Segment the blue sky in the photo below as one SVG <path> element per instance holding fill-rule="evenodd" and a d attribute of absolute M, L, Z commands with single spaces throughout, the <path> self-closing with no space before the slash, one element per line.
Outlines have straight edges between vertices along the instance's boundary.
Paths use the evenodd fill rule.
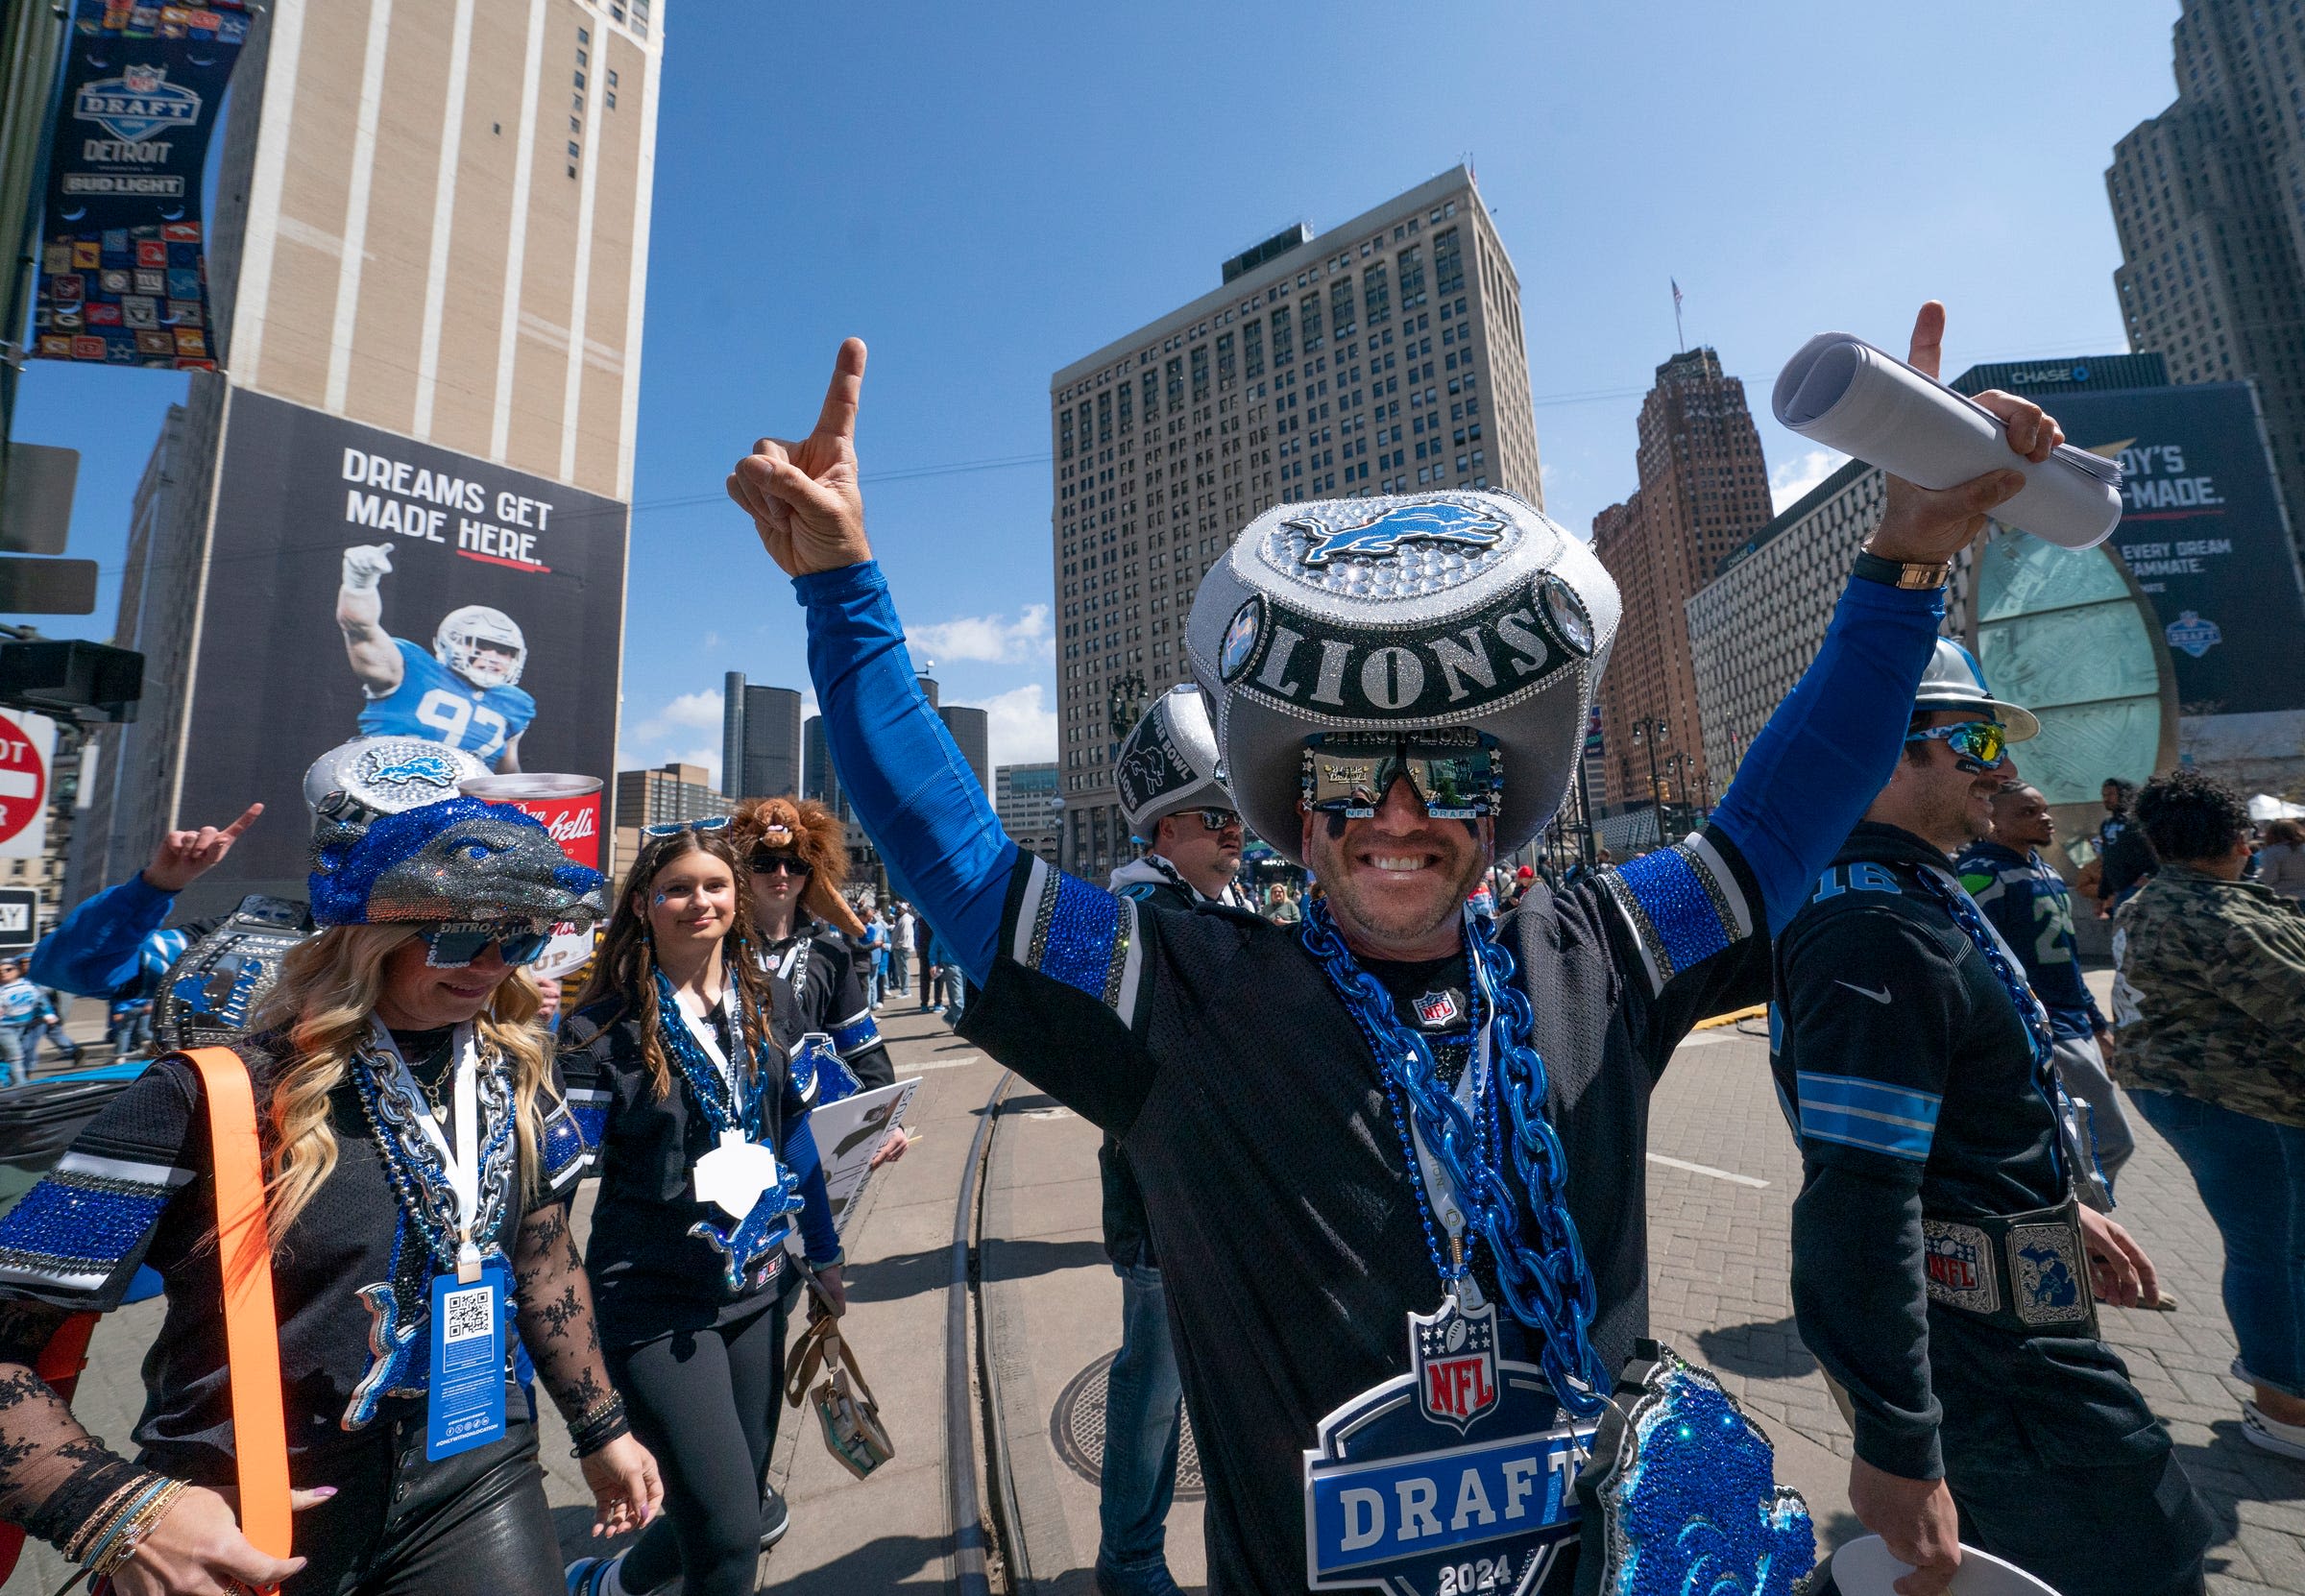
<path fill-rule="evenodd" d="M 1638 397 L 1675 345 L 1668 278 L 1682 284 L 1688 341 L 1714 345 L 1760 409 L 1777 367 L 1810 332 L 1838 326 L 1902 351 L 1914 307 L 1931 294 L 1949 302 L 1948 375 L 1972 362 L 2124 349 L 2110 278 L 2119 254 L 2101 182 L 2114 140 L 2171 102 L 2171 0 L 2008 5 L 1430 4 L 800 7 L 767 0 L 669 0 L 636 485 L 622 763 L 717 756 L 720 673 L 805 685 L 797 611 L 719 484 L 754 436 L 807 426 L 840 336 L 870 342 L 860 442 L 870 527 L 909 624 L 954 698 L 993 708 L 996 759 L 1054 758 L 1046 399 L 1052 372 L 1218 284 L 1221 259 L 1299 218 L 1322 230 L 1468 157 L 1520 277 L 1548 510 L 1575 530 L 1631 489 Z M 41 621 L 52 635 L 109 636 L 134 479 L 179 377 L 34 362 L 22 391 L 17 435 L 84 450 L 71 550 L 107 571 L 96 617 Z M 1787 490 L 1823 472 L 1808 446 L 1762 420 L 1771 472 Z"/>

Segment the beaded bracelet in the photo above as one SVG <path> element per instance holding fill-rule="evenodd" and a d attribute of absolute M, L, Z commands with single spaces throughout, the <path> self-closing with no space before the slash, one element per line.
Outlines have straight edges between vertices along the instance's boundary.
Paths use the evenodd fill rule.
<path fill-rule="evenodd" d="M 630 1430 L 623 1396 L 613 1392 L 570 1423 L 571 1457 L 581 1459 L 599 1450 Z"/>
<path fill-rule="evenodd" d="M 91 1560 L 90 1571 L 98 1579 L 108 1577 L 129 1561 L 180 1496 L 189 1487 L 185 1481 L 169 1480 L 145 1503 L 133 1513 L 107 1553 Z"/>

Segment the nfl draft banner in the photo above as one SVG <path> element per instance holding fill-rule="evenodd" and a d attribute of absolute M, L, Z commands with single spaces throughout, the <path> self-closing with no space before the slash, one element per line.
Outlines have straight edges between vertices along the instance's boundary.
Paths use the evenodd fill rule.
<path fill-rule="evenodd" d="M 548 772 L 606 779 L 612 773 L 621 649 L 627 508 L 623 503 L 246 390 L 230 394 L 188 705 L 179 817 L 266 803 L 267 814 L 197 888 L 196 912 L 253 892 L 303 899 L 310 831 L 302 776 L 320 754 L 355 736 L 413 737 L 455 746 L 497 772 Z"/>
<path fill-rule="evenodd" d="M 216 361 L 206 278 L 202 179 L 212 130 L 250 23 L 243 0 L 212 0 L 206 6 L 132 5 L 113 0 L 75 0 L 50 152 L 33 345 L 38 357 L 162 369 L 214 369 Z"/>

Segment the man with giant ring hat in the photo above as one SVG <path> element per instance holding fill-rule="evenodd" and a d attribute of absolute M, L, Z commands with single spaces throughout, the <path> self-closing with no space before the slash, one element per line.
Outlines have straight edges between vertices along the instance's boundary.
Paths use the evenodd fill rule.
<path fill-rule="evenodd" d="M 1578 1580 L 1677 1589 L 1692 1523 L 1721 1524 L 1779 1591 L 1814 1561 L 1807 1511 L 1771 1482 L 1766 1440 L 1707 1375 L 1647 1341 L 1644 1153 L 1649 1094 L 1684 1034 L 1702 1017 L 1766 998 L 1771 942 L 1892 765 L 1942 615 L 1949 565 L 2025 478 L 2011 468 L 1938 492 L 1895 481 L 1814 664 L 1753 745 L 1720 807 L 1691 836 L 1554 895 L 1539 887 L 1500 925 L 1465 907 L 1490 863 L 1535 834 L 1561 804 L 1620 616 L 1616 589 L 1583 543 L 1510 494 L 1462 491 L 1277 504 L 1252 520 L 1201 581 L 1184 637 L 1239 809 L 1255 833 L 1313 872 L 1325 891 L 1299 927 L 1143 905 L 1064 873 L 1014 846 L 908 667 L 901 625 L 865 535 L 853 440 L 865 350 L 849 340 L 811 436 L 758 442 L 728 481 L 801 600 L 829 745 L 859 815 L 977 983 L 961 1033 L 1122 1143 L 1158 1239 L 1184 1388 L 1207 1486 L 1208 1588 L 1222 1594 L 1378 1584 L 1406 1596 L 1568 1590 Z M 1986 393 L 2017 458 L 2045 459 L 2062 434 L 2034 404 Z M 1944 315 L 1932 302 L 1915 326 L 1913 364 L 1933 372 Z"/>

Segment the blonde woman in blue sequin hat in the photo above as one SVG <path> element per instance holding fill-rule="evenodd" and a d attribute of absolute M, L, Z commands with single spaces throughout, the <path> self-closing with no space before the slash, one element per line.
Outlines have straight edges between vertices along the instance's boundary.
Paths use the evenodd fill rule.
<path fill-rule="evenodd" d="M 554 1085 L 532 985 L 519 975 L 552 921 L 599 913 L 598 875 L 570 863 L 538 823 L 512 808 L 455 798 L 372 821 L 324 821 L 310 888 L 321 933 L 296 948 L 238 1053 L 255 1086 L 264 1164 L 299 1556 L 279 1561 L 247 1543 L 223 1490 L 236 1473 L 202 1077 L 181 1054 L 160 1059 L 87 1125 L 51 1173 L 0 1222 L 0 1515 L 108 1572 L 121 1596 L 203 1592 L 279 1582 L 288 1594 L 557 1593 L 560 1559 L 542 1487 L 530 1402 L 516 1383 L 511 1329 L 570 1427 L 607 1533 L 644 1522 L 662 1496 L 651 1458 L 629 1434 L 594 1345 L 589 1287 L 568 1232 L 566 1205 L 588 1151 Z M 51 1331 L 69 1313 L 116 1307 L 142 1267 L 158 1272 L 168 1317 L 145 1366 L 146 1397 L 133 1463 L 91 1439 L 30 1367 Z M 463 1392 L 430 1376 L 445 1317 L 473 1326 L 474 1294 L 492 1298 L 505 1378 Z"/>

